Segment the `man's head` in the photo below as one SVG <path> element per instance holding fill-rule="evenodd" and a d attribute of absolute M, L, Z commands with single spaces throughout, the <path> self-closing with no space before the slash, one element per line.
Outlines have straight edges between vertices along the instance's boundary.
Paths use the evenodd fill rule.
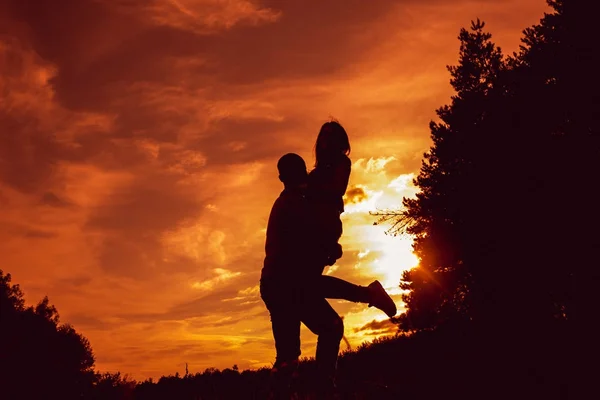
<path fill-rule="evenodd" d="M 306 184 L 308 175 L 306 165 L 302 157 L 294 153 L 287 153 L 278 160 L 277 166 L 279 173 L 279 179 L 283 182 L 285 187 L 302 186 Z"/>

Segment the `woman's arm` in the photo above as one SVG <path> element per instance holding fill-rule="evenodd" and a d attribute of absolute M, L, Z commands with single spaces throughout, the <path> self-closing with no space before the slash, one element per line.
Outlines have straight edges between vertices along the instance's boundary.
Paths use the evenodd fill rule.
<path fill-rule="evenodd" d="M 336 195 L 342 197 L 345 193 L 347 189 L 349 178 L 351 171 L 351 162 L 349 158 L 345 157 L 344 160 L 337 165 L 334 170 L 334 178 L 332 183 L 332 189 Z"/>
<path fill-rule="evenodd" d="M 324 172 L 326 171 L 317 172 L 317 170 L 311 171 L 309 185 L 312 192 L 328 198 L 335 197 L 341 198 L 345 193 L 348 185 L 351 168 L 351 162 L 347 157 L 346 159 L 334 166 L 333 166 L 331 171 Z"/>

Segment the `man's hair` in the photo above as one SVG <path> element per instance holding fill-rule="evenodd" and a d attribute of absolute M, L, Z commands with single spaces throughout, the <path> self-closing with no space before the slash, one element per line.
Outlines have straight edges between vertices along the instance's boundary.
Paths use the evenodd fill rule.
<path fill-rule="evenodd" d="M 305 162 L 302 157 L 294 153 L 288 153 L 281 157 L 277 163 L 277 167 L 279 174 L 279 179 L 285 184 L 298 184 L 304 182 L 307 177 L 307 170 Z"/>

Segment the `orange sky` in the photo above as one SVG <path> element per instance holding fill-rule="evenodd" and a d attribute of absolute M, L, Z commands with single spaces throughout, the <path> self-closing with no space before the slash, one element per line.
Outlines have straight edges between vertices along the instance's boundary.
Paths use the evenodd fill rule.
<path fill-rule="evenodd" d="M 538 21 L 546 9 L 545 0 L 375 0 L 279 1 L 223 0 L 1 0 L 0 9 L 0 267 L 23 287 L 29 304 L 48 294 L 63 319 L 91 340 L 100 371 L 121 371 L 139 379 L 184 371 L 186 361 L 191 372 L 228 367 L 252 368 L 267 365 L 275 358 L 268 314 L 258 295 L 257 285 L 264 252 L 264 230 L 270 207 L 281 189 L 274 164 L 280 155 L 296 151 L 312 164 L 311 150 L 319 127 L 332 114 L 348 129 L 352 145 L 353 174 L 349 185 L 362 188 L 366 196 L 355 198 L 344 217 L 344 257 L 328 272 L 366 286 L 375 277 L 395 292 L 401 272 L 415 264 L 408 239 L 386 237 L 367 211 L 400 204 L 403 195 L 415 194 L 410 182 L 429 143 L 428 122 L 452 94 L 445 65 L 457 63 L 459 29 L 478 17 L 486 21 L 498 44 L 510 52 L 517 49 L 522 29 Z M 333 301 L 335 309 L 345 316 L 346 335 L 353 346 L 387 331 L 383 313 L 352 303 Z M 303 329 L 303 355 L 314 355 L 315 337 Z"/>

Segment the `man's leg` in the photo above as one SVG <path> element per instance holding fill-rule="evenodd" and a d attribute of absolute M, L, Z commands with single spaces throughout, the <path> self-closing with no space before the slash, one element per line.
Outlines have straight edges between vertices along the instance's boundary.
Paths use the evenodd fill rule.
<path fill-rule="evenodd" d="M 333 390 L 339 348 L 344 332 L 343 320 L 323 297 L 318 296 L 313 293 L 306 293 L 300 313 L 301 320 L 314 334 L 318 335 L 316 354 L 316 359 L 318 375 L 318 384 L 323 391 Z"/>
<path fill-rule="evenodd" d="M 270 314 L 273 335 L 275 343 L 276 359 L 271 374 L 272 387 L 275 398 L 284 398 L 289 395 L 290 386 L 298 365 L 298 360 L 301 353 L 300 342 L 300 316 L 298 306 L 298 300 L 293 289 L 287 288 L 283 285 L 272 282 L 265 283 L 261 282 L 260 288 L 261 296 Z"/>
<path fill-rule="evenodd" d="M 300 320 L 297 315 L 292 315 L 280 313 L 271 313 L 271 319 L 272 327 L 276 350 L 276 359 L 271 372 L 271 379 L 274 398 L 289 398 L 291 395 L 291 388 L 298 366 L 298 361 L 300 354 Z"/>
<path fill-rule="evenodd" d="M 379 282 L 375 281 L 366 287 L 353 284 L 344 280 L 334 277 L 326 275 L 321 275 L 316 279 L 317 293 L 326 298 L 335 299 L 342 299 L 354 302 L 367 303 L 385 312 L 391 318 L 396 314 L 397 310 L 396 306 L 394 302 Z"/>
<path fill-rule="evenodd" d="M 292 315 L 280 313 L 271 313 L 271 318 L 272 328 L 276 351 L 276 359 L 274 367 L 278 369 L 284 369 L 292 365 L 297 362 L 300 355 L 300 320 L 296 315 Z"/>

